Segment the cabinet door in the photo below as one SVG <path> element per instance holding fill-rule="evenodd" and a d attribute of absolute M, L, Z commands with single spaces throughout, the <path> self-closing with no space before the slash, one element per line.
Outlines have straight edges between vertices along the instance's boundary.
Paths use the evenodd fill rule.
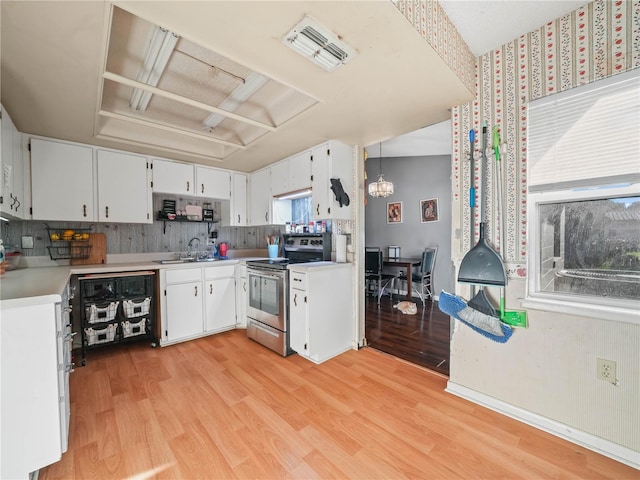
<path fill-rule="evenodd" d="M 269 169 L 263 169 L 250 175 L 250 200 L 249 207 L 250 222 L 252 226 L 267 225 L 271 223 L 271 207 L 270 176 L 271 174 Z"/>
<path fill-rule="evenodd" d="M 26 200 L 24 192 L 24 167 L 22 147 L 22 134 L 13 126 L 12 132 L 13 146 L 13 174 L 12 185 L 13 197 L 9 206 L 9 207 L 13 209 L 13 215 L 19 218 L 27 218 L 26 205 Z"/>
<path fill-rule="evenodd" d="M 236 307 L 235 284 L 233 277 L 205 281 L 205 330 L 208 332 L 220 331 L 234 326 L 236 322 Z"/>
<path fill-rule="evenodd" d="M 276 196 L 292 191 L 289 184 L 289 159 L 275 164 L 270 167 L 271 195 Z"/>
<path fill-rule="evenodd" d="M 312 173 L 313 177 L 312 186 L 313 215 L 316 220 L 327 219 L 331 219 L 330 196 L 328 196 L 333 193 L 330 189 L 329 170 L 329 154 L 328 145 L 324 144 L 313 149 L 312 154 Z"/>
<path fill-rule="evenodd" d="M 312 168 L 313 178 L 312 182 L 313 212 L 314 220 L 331 219 L 351 219 L 354 199 L 353 186 L 353 147 L 334 141 L 313 148 L 312 155 Z M 344 191 L 349 195 L 349 205 L 340 205 L 331 189 L 330 178 L 336 178 L 340 180 Z"/>
<path fill-rule="evenodd" d="M 167 285 L 165 290 L 166 292 L 166 303 L 167 307 L 166 318 L 167 340 L 172 341 L 200 334 L 203 332 L 203 317 L 202 282 L 190 282 L 190 283 Z"/>
<path fill-rule="evenodd" d="M 236 281 L 236 326 L 244 328 L 246 327 L 247 306 L 248 299 L 247 298 L 247 288 L 246 265 L 239 265 L 237 270 L 238 274 Z"/>
<path fill-rule="evenodd" d="M 229 171 L 220 170 L 206 167 L 196 166 L 197 190 L 195 194 L 204 197 L 218 199 L 231 199 L 231 176 Z"/>
<path fill-rule="evenodd" d="M 145 223 L 152 223 L 151 213 L 151 195 L 148 179 L 147 158 L 142 156 L 102 150 L 97 150 L 98 187 L 98 220 L 102 222 Z"/>
<path fill-rule="evenodd" d="M 196 187 L 194 181 L 194 166 L 190 164 L 175 162 L 154 158 L 153 161 L 153 192 L 158 193 L 163 193 L 187 195 L 196 195 L 195 191 Z"/>
<path fill-rule="evenodd" d="M 308 333 L 309 329 L 308 325 L 307 298 L 306 291 L 292 288 L 290 291 L 290 347 L 300 355 L 304 356 L 308 355 Z"/>
<path fill-rule="evenodd" d="M 306 151 L 289 159 L 289 183 L 290 191 L 294 191 L 306 189 L 311 187 L 311 151 Z"/>
<path fill-rule="evenodd" d="M 21 153 L 21 147 L 20 142 L 15 142 L 19 135 L 7 111 L 3 109 L 2 114 L 1 135 L 1 147 L 0 196 L 3 200 L 0 203 L 0 212 L 22 219 L 22 189 L 22 165 L 20 157 Z"/>
<path fill-rule="evenodd" d="M 232 206 L 231 211 L 232 213 L 231 226 L 247 226 L 247 176 L 244 174 L 234 172 L 232 176 L 232 193 L 231 202 Z"/>
<path fill-rule="evenodd" d="M 90 147 L 38 139 L 31 139 L 31 150 L 32 206 L 34 220 L 65 221 L 95 221 L 94 200 L 93 149 Z"/>
<path fill-rule="evenodd" d="M 6 308 L 3 304 L 0 331 L 2 346 L 0 354 L 0 401 L 2 405 L 2 460 L 0 478 L 29 478 L 29 473 L 60 460 L 62 451 L 61 436 L 61 423 L 59 407 L 60 392 L 59 388 L 57 340 L 63 334 L 57 330 L 55 304 L 50 303 Z M 29 361 L 24 361 L 27 353 Z"/>

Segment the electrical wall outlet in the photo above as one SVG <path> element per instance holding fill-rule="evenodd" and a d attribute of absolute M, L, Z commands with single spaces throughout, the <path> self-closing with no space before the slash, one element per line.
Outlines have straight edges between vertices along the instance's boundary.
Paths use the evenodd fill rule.
<path fill-rule="evenodd" d="M 21 239 L 21 248 L 24 249 L 33 249 L 34 247 L 34 240 L 33 236 L 27 235 L 29 236 L 22 236 Z"/>
<path fill-rule="evenodd" d="M 606 381 L 615 384 L 617 383 L 616 370 L 616 363 L 615 361 L 597 358 L 597 375 L 598 379 Z"/>

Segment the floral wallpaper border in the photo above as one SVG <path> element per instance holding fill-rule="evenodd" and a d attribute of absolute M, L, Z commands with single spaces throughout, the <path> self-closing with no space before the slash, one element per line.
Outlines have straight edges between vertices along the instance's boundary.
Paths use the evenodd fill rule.
<path fill-rule="evenodd" d="M 476 64 L 475 100 L 452 109 L 452 171 L 453 211 L 459 213 L 452 226 L 455 237 L 452 253 L 454 260 L 459 260 L 470 247 L 469 170 L 469 129 L 476 129 L 475 159 L 480 159 L 483 122 L 500 128 L 502 142 L 507 142 L 503 191 L 506 195 L 505 260 L 514 266 L 514 275 L 520 277 L 526 276 L 525 264 L 527 254 L 526 223 L 527 162 L 526 141 L 527 102 L 597 80 L 640 67 L 640 0 L 597 0 L 479 57 Z M 487 233 L 494 244 L 499 246 L 494 197 L 493 164 L 492 157 L 488 151 L 487 214 Z M 482 198 L 480 161 L 476 161 L 474 175 L 476 188 L 477 202 Z M 481 210 L 476 207 L 474 222 L 477 234 Z"/>
<path fill-rule="evenodd" d="M 440 4 L 435 0 L 420 1 L 416 0 L 398 0 L 393 2 L 398 9 L 411 23 L 420 34 L 432 47 L 470 91 L 474 90 L 475 80 L 474 76 L 476 60 L 459 33 L 450 21 Z"/>

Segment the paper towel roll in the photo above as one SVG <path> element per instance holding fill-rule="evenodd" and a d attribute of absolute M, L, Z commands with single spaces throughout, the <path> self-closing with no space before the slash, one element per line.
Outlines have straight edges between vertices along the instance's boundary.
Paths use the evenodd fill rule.
<path fill-rule="evenodd" d="M 347 235 L 336 235 L 336 263 L 346 263 L 347 245 Z"/>

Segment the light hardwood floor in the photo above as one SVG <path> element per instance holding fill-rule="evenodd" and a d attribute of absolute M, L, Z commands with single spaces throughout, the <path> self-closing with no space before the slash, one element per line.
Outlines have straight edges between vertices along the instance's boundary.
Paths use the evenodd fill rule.
<path fill-rule="evenodd" d="M 153 349 L 141 344 L 90 352 L 86 368 L 77 368 L 71 377 L 72 414 L 69 449 L 60 462 L 40 471 L 40 479 L 123 479 L 127 478 L 208 479 L 360 478 L 367 479 L 438 478 L 444 479 L 513 478 L 573 478 L 638 479 L 639 471 L 444 392 L 446 379 L 437 374 L 369 348 L 345 353 L 318 366 L 295 355 L 284 359 L 246 338 L 244 331 L 233 331 L 169 347 Z"/>

